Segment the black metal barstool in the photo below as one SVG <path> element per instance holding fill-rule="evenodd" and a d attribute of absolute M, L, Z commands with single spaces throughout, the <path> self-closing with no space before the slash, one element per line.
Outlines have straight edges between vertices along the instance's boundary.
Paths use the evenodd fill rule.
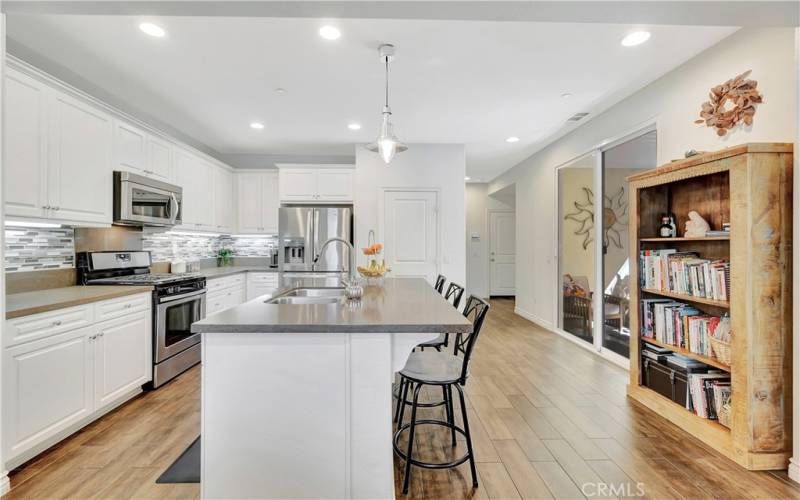
<path fill-rule="evenodd" d="M 446 278 L 443 274 L 439 274 L 436 279 L 436 281 L 434 285 L 434 288 L 441 294 L 442 294 L 444 290 L 444 286 L 446 282 Z"/>
<path fill-rule="evenodd" d="M 475 463 L 463 389 L 469 375 L 468 365 L 484 320 L 490 306 L 484 301 L 472 295 L 466 301 L 464 316 L 471 319 L 474 328 L 470 334 L 458 334 L 454 343 L 454 354 L 439 351 L 413 352 L 400 374 L 403 389 L 398 402 L 400 406 L 400 423 L 394 435 L 393 446 L 395 453 L 406 461 L 403 488 L 403 493 L 407 493 L 410 479 L 411 466 L 434 469 L 441 469 L 455 467 L 469 461 L 474 487 L 478 486 Z M 451 433 L 452 447 L 456 446 L 455 433 L 463 435 L 466 441 L 467 451 L 463 456 L 449 462 L 439 463 L 424 462 L 413 458 L 413 453 L 415 430 L 418 425 L 436 425 L 449 428 Z M 420 390 L 424 385 L 441 386 L 445 395 L 446 420 L 426 419 L 416 420 Z M 455 425 L 452 392 L 454 386 L 459 394 L 463 427 Z M 409 423 L 401 424 L 409 389 L 413 389 L 413 396 L 411 404 L 411 419 Z M 407 451 L 400 450 L 399 441 L 405 430 L 409 431 Z"/>
<path fill-rule="evenodd" d="M 447 291 L 444 294 L 444 298 L 454 306 L 457 310 L 459 308 L 465 288 L 453 282 L 448 285 Z M 438 351 L 449 345 L 449 333 L 442 333 L 435 339 L 418 345 L 423 351 L 425 347 L 434 348 Z"/>
<path fill-rule="evenodd" d="M 449 302 L 457 309 L 459 308 L 464 291 L 464 287 L 451 282 L 446 293 L 444 295 L 445 300 Z M 435 339 L 417 346 L 424 351 L 425 347 L 429 347 L 441 351 L 443 347 L 446 348 L 449 344 L 449 333 L 442 333 Z M 402 405 L 409 405 L 412 403 L 408 401 L 401 402 L 400 397 L 402 395 L 404 386 L 407 382 L 401 378 L 400 383 L 397 384 L 395 397 L 398 401 L 395 411 L 394 420 L 398 423 L 400 415 L 400 409 Z M 418 406 L 427 408 L 440 406 L 446 403 L 446 396 L 443 390 L 443 399 L 437 402 L 423 403 L 419 403 Z"/>

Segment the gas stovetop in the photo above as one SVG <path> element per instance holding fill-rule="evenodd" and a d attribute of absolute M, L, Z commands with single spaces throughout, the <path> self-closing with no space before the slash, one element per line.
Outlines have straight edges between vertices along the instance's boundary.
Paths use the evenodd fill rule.
<path fill-rule="evenodd" d="M 203 276 L 197 273 L 182 273 L 178 274 L 160 273 L 145 273 L 138 274 L 90 279 L 87 280 L 87 284 L 91 284 L 98 285 L 102 284 L 117 285 L 158 285 L 169 284 L 194 280 Z"/>

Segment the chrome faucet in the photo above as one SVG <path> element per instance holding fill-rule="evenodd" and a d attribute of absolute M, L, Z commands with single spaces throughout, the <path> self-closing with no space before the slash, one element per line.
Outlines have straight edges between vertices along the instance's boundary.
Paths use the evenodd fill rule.
<path fill-rule="evenodd" d="M 339 237 L 332 237 L 325 241 L 320 248 L 318 253 L 315 257 L 312 264 L 312 271 L 314 271 L 317 263 L 327 246 L 332 243 L 337 242 L 343 243 L 349 249 L 349 277 L 345 284 L 345 290 L 346 296 L 350 299 L 359 299 L 363 294 L 363 288 L 358 284 L 359 278 L 356 269 L 356 253 L 353 245 L 348 241 Z"/>

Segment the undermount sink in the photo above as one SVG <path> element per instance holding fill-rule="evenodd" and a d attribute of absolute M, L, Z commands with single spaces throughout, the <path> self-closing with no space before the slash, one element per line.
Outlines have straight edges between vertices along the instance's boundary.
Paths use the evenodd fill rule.
<path fill-rule="evenodd" d="M 266 301 L 267 304 L 334 304 L 339 302 L 345 296 L 345 292 L 343 288 L 298 288 Z"/>
<path fill-rule="evenodd" d="M 345 295 L 345 291 L 344 288 L 298 288 L 281 295 L 284 297 L 341 297 Z"/>

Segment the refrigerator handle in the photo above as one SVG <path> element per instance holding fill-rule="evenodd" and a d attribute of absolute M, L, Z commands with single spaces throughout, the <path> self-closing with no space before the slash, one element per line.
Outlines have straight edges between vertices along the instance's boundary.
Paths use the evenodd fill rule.
<path fill-rule="evenodd" d="M 314 224 L 315 220 L 315 214 L 316 210 L 312 209 L 307 212 L 305 243 L 306 245 L 305 263 L 313 272 L 314 268 L 314 262 L 316 258 L 316 250 L 315 245 L 316 229 Z"/>

